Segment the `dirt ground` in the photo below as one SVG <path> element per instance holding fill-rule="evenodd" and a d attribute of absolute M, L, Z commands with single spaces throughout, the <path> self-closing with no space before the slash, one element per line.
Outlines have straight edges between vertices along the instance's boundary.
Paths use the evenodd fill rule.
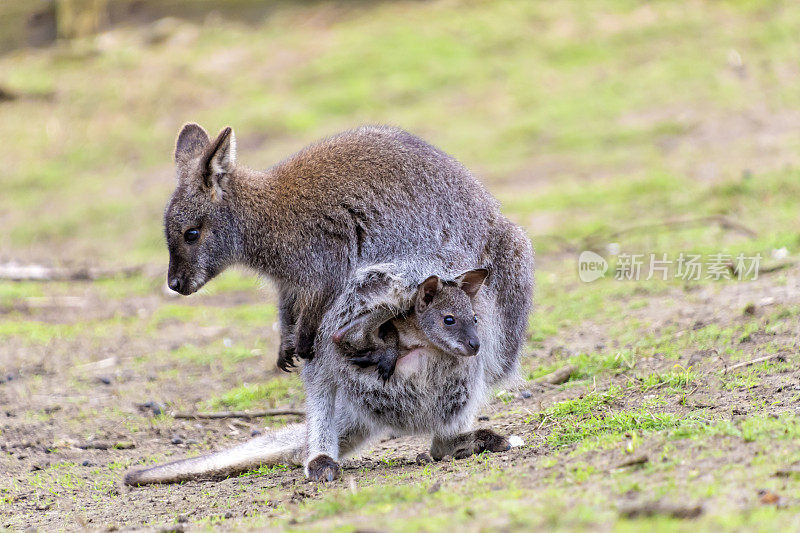
<path fill-rule="evenodd" d="M 300 527 L 296 517 L 309 502 L 333 491 L 392 476 L 397 486 L 418 484 L 424 469 L 438 488 L 459 484 L 471 460 L 421 465 L 414 458 L 427 447 L 422 438 L 389 438 L 344 463 L 343 479 L 325 487 L 305 481 L 299 468 L 281 469 L 221 481 L 191 482 L 175 486 L 128 488 L 120 484 L 123 473 L 132 465 L 178 458 L 242 442 L 261 429 L 261 420 L 180 420 L 158 413 L 199 401 L 212 392 L 269 373 L 270 355 L 249 358 L 233 374 L 208 372 L 214 368 L 165 358 L 140 356 L 189 341 L 208 346 L 233 334 L 224 327 L 201 329 L 168 321 L 159 322 L 155 335 L 138 335 L 136 329 L 104 335 L 101 351 L 92 336 L 54 339 L 46 344 L 11 340 L 3 345 L 10 362 L 0 383 L 3 479 L 0 483 L 2 527 L 14 529 L 105 529 L 234 524 L 245 517 L 278 518 Z M 548 407 L 593 394 L 584 387 L 551 386 L 527 382 L 489 403 L 478 425 L 523 438 L 525 446 L 480 458 L 484 467 L 522 473 L 521 486 L 530 491 L 541 490 L 542 479 L 570 479 L 577 462 L 589 462 L 595 470 L 635 468 L 636 462 L 654 462 L 667 436 L 649 436 L 631 459 L 616 447 L 592 450 L 576 458 L 547 439 L 559 420 L 546 417 Z M 669 396 L 659 410 L 681 419 L 701 411 L 706 423 L 742 419 L 760 410 L 752 399 L 769 398 L 769 418 L 797 411 L 800 369 L 781 367 L 748 387 L 725 387 L 725 368 L 733 363 L 717 350 L 688 350 L 675 359 L 657 355 L 637 360 L 635 369 L 594 381 L 595 390 L 605 390 L 653 373 L 668 372 L 677 365 L 694 370 L 696 378 L 684 394 Z M 800 304 L 799 269 L 793 269 L 780 284 L 770 275 L 757 281 L 691 290 L 674 289 L 628 311 L 628 319 L 648 324 L 639 334 L 656 334 L 669 326 L 685 332 L 713 325 L 736 328 L 760 319 L 767 325 L 772 311 Z M 80 298 L 53 297 L 14 311 L 44 323 L 65 325 L 110 317 L 146 322 L 165 298 L 151 296 L 118 301 L 99 297 L 92 285 L 70 286 Z M 582 351 L 620 344 L 600 324 L 584 323 L 560 339 L 546 341 L 525 363 L 539 365 L 558 360 L 565 350 Z M 716 436 L 702 446 L 718 446 L 718 454 L 678 464 L 668 474 L 677 479 L 697 471 L 716 472 L 733 463 L 750 463 L 765 451 L 744 440 L 736 442 Z M 740 341 L 748 360 L 774 352 L 778 361 L 796 362 L 798 316 L 792 316 L 777 330 L 758 329 Z M 609 403 L 611 412 L 631 411 L 644 405 L 655 394 L 633 388 Z M 222 308 L 264 299 L 264 295 L 243 292 L 220 296 L 201 296 L 206 303 Z M 740 487 L 734 506 L 758 506 L 757 487 Z M 692 455 L 696 441 L 678 440 L 674 453 Z M 633 469 L 629 475 L 631 484 L 660 475 Z M 613 502 L 621 508 L 637 500 L 635 491 Z M 368 517 L 351 517 L 353 525 L 370 524 Z M 691 506 L 698 500 L 678 498 L 675 504 Z M 325 522 L 311 520 L 307 526 L 324 527 Z M 580 489 L 592 490 L 592 477 Z M 548 456 L 555 460 L 542 466 Z"/>

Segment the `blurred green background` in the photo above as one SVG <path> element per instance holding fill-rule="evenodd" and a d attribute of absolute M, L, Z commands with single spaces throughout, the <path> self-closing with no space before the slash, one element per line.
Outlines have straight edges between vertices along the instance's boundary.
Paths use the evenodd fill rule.
<path fill-rule="evenodd" d="M 98 34 L 23 47 L 53 4 L 49 2 L 3 3 L 0 18 L 17 33 L 6 32 L 5 54 L 0 59 L 0 87 L 17 98 L 0 102 L 0 135 L 5 149 L 0 200 L 0 257 L 28 261 L 71 262 L 110 265 L 167 262 L 160 225 L 163 207 L 174 183 L 171 156 L 175 135 L 182 123 L 195 120 L 211 131 L 233 125 L 240 143 L 240 162 L 259 169 L 270 165 L 316 138 L 364 123 L 389 123 L 405 127 L 447 150 L 473 170 L 503 202 L 506 213 L 529 230 L 540 256 L 580 248 L 583 236 L 676 216 L 724 213 L 750 224 L 760 235 L 756 243 L 711 227 L 695 227 L 675 235 L 650 235 L 642 246 L 664 252 L 690 248 L 762 251 L 785 247 L 794 254 L 798 246 L 796 204 L 800 153 L 800 9 L 795 2 L 716 1 L 712 2 L 525 2 L 500 0 L 419 2 L 107 2 Z"/>

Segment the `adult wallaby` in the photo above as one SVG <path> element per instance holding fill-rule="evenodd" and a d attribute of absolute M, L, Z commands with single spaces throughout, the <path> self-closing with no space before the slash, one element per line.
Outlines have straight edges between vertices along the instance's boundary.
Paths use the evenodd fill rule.
<path fill-rule="evenodd" d="M 352 363 L 362 368 L 376 366 L 378 374 L 385 383 L 392 376 L 399 358 L 404 358 L 406 364 L 428 345 L 436 346 L 441 352 L 459 356 L 476 356 L 480 347 L 480 341 L 477 331 L 478 316 L 474 311 L 472 301 L 488 275 L 488 269 L 477 269 L 463 273 L 452 282 L 444 282 L 437 276 L 430 276 L 421 283 L 417 289 L 413 308 L 399 317 L 393 318 L 375 311 L 355 320 L 336 332 L 332 340 L 345 353 Z"/>
<path fill-rule="evenodd" d="M 438 460 L 447 454 L 459 459 L 483 451 L 503 451 L 511 447 L 506 439 L 487 429 L 465 432 L 488 389 L 485 371 L 495 352 L 476 357 L 478 339 L 485 333 L 489 350 L 496 348 L 497 342 L 489 323 L 475 322 L 472 302 L 487 311 L 492 320 L 491 301 L 475 297 L 487 271 L 482 269 L 465 273 L 453 282 L 443 282 L 436 276 L 427 277 L 413 293 L 415 317 L 389 319 L 396 328 L 394 338 L 381 351 L 382 339 L 372 346 L 382 356 L 390 353 L 402 355 L 395 378 L 382 384 L 372 372 L 357 368 L 344 357 L 329 350 L 335 345 L 327 337 L 320 345 L 320 356 L 305 366 L 326 363 L 329 383 L 338 382 L 341 386 L 336 398 L 336 408 L 331 426 L 339 455 L 347 455 L 388 430 L 398 433 L 433 433 L 431 455 Z M 124 483 L 131 485 L 162 483 L 226 476 L 265 464 L 303 464 L 314 445 L 309 439 L 320 432 L 313 425 L 319 422 L 318 404 L 310 401 L 308 425 L 296 424 L 267 434 L 228 450 L 128 473 Z M 377 336 L 387 308 L 403 309 L 408 301 L 401 293 L 406 289 L 406 282 L 382 265 L 359 273 L 347 293 L 337 300 L 334 310 L 347 314 L 359 297 L 369 301 L 362 309 L 366 314 L 346 324 L 334 334 L 343 345 L 354 341 L 359 346 L 369 345 Z M 331 480 L 338 475 L 338 465 L 330 455 L 317 455 L 307 466 L 307 474 L 315 480 Z M 457 322 L 451 326 L 438 324 L 449 315 Z"/>
<path fill-rule="evenodd" d="M 190 295 L 230 264 L 245 264 L 277 283 L 281 337 L 278 365 L 285 370 L 294 365 L 294 356 L 311 359 L 319 320 L 358 268 L 399 259 L 413 260 L 434 272 L 452 271 L 470 265 L 486 265 L 493 273 L 486 289 L 496 295 L 501 318 L 497 326 L 506 333 L 496 367 L 490 370 L 494 380 L 513 374 L 526 327 L 532 292 L 532 251 L 526 235 L 501 215 L 496 201 L 461 163 L 415 136 L 396 128 L 377 126 L 359 128 L 322 140 L 263 172 L 237 165 L 234 135 L 230 128 L 224 128 L 214 141 L 195 123 L 182 128 L 176 143 L 177 186 L 165 211 L 165 229 L 170 256 L 168 286 L 183 294 Z"/>

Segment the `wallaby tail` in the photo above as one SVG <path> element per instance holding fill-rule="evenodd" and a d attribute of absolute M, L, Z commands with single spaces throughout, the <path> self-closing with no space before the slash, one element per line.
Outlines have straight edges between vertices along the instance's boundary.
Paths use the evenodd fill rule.
<path fill-rule="evenodd" d="M 249 470 L 265 464 L 302 464 L 305 458 L 307 446 L 306 428 L 305 424 L 293 424 L 276 431 L 270 432 L 234 447 L 202 456 L 173 462 L 145 469 L 128 472 L 123 480 L 126 485 L 141 485 L 159 483 L 172 483 L 190 480 L 224 477 Z"/>

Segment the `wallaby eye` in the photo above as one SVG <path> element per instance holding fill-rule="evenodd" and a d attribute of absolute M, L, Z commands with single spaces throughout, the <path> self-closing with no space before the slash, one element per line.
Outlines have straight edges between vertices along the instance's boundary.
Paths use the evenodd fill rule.
<path fill-rule="evenodd" d="M 184 234 L 184 238 L 185 242 L 190 243 L 197 241 L 200 235 L 199 229 L 195 228 L 189 228 Z"/>
<path fill-rule="evenodd" d="M 455 324 L 455 318 L 451 315 L 446 315 L 443 320 L 445 325 L 446 325 L 450 326 Z"/>
<path fill-rule="evenodd" d="M 478 322 L 478 318 L 476 314 L 473 316 L 473 320 L 476 325 Z"/>

